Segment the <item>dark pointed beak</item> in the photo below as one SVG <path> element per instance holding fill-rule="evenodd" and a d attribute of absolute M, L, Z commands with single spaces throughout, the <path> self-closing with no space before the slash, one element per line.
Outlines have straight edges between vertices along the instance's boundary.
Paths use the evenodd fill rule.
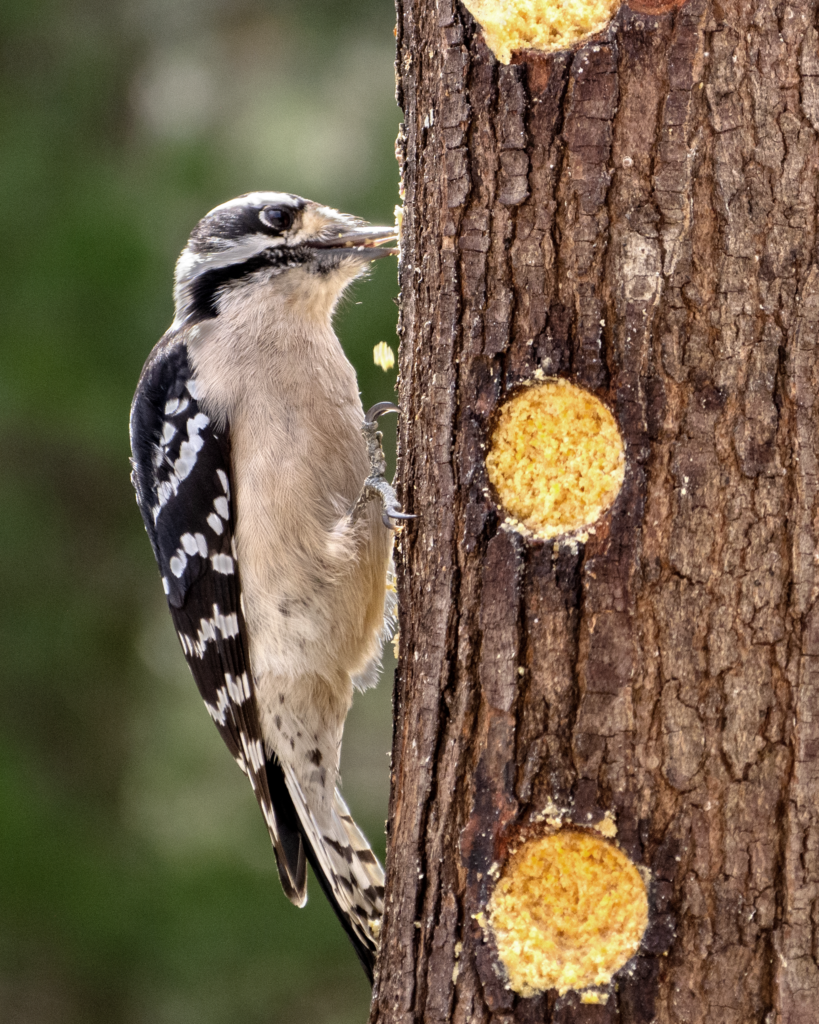
<path fill-rule="evenodd" d="M 328 234 L 326 238 L 308 243 L 313 248 L 349 252 L 367 259 L 375 259 L 380 257 L 399 254 L 397 248 L 380 248 L 383 243 L 397 240 L 397 233 L 394 226 L 368 226 L 352 229 L 339 229 Z"/>

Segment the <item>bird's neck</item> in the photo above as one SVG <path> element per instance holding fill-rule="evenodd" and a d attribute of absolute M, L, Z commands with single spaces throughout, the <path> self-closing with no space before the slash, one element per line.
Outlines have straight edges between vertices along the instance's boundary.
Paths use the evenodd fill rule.
<path fill-rule="evenodd" d="M 332 327 L 329 310 L 318 316 L 314 309 L 309 317 L 302 315 L 302 307 L 279 289 L 238 289 L 223 303 L 219 316 L 188 329 L 188 346 L 203 408 L 219 421 L 231 420 L 238 408 L 249 403 L 288 401 L 288 397 L 306 390 L 326 395 L 330 401 L 336 392 L 358 394 L 355 374 Z"/>

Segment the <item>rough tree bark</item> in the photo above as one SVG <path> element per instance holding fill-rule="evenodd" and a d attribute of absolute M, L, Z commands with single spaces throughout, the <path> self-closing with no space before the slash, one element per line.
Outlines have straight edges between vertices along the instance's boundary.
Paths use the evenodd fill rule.
<path fill-rule="evenodd" d="M 420 516 L 399 539 L 402 656 L 397 680 L 386 916 L 371 1022 L 630 1022 L 807 1024 L 819 1019 L 819 607 L 816 600 L 819 277 L 816 176 L 819 159 L 819 39 L 814 5 L 692 0 L 675 10 L 622 7 L 607 32 L 570 52 L 518 54 L 510 66 L 497 64 L 470 15 L 454 0 L 398 0 L 398 89 L 406 123 L 399 143 L 406 197 L 401 273 L 402 307 L 400 486 L 406 506 Z M 503 987 L 475 918 L 486 903 L 491 862 L 502 859 L 511 833 L 551 801 L 569 807 L 578 822 L 614 813 L 620 848 L 651 872 L 650 922 L 634 971 L 622 977 L 606 1006 L 582 1005 L 575 994 L 520 999 Z M 507 532 L 487 490 L 484 447 L 497 403 L 538 368 L 575 381 L 607 401 L 628 444 L 625 485 L 612 511 L 577 553 Z"/>

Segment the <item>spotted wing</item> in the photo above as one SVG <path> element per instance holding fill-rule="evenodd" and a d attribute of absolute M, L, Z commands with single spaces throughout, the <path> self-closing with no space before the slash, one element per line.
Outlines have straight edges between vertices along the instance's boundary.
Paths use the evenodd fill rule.
<path fill-rule="evenodd" d="M 240 582 L 233 541 L 234 510 L 231 492 L 230 437 L 227 429 L 218 428 L 200 407 L 184 340 L 168 335 L 155 347 L 142 373 L 131 411 L 132 476 L 137 500 L 159 567 L 171 614 L 187 660 L 208 711 L 236 761 L 249 778 L 266 821 L 272 840 L 283 887 L 290 900 L 301 906 L 306 900 L 305 854 L 293 805 L 284 786 L 279 784 L 280 767 L 266 758 L 249 662 L 246 629 L 241 606 Z"/>

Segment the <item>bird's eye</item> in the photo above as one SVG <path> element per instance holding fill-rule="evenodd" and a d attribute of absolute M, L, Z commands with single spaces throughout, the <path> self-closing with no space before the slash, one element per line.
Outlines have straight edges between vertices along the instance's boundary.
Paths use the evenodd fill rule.
<path fill-rule="evenodd" d="M 291 227 L 293 222 L 293 214 L 289 210 L 278 207 L 266 207 L 260 211 L 260 218 L 264 224 L 276 231 L 281 232 L 285 231 Z"/>

